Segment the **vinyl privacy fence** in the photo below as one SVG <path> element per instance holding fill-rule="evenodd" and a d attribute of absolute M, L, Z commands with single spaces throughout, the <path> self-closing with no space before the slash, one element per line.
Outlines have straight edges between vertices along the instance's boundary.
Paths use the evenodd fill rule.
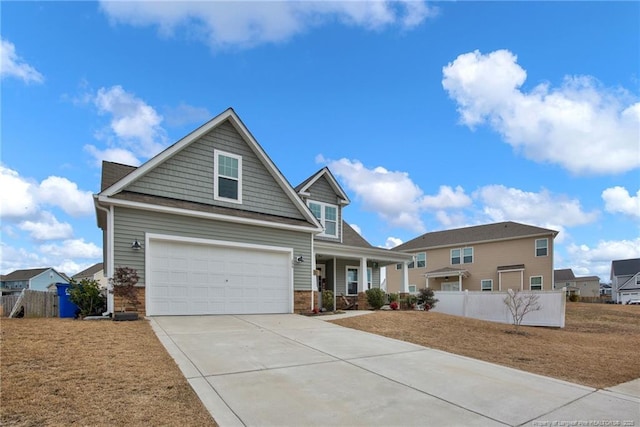
<path fill-rule="evenodd" d="M 453 315 L 509 324 L 513 324 L 513 318 L 504 302 L 507 292 L 435 291 L 435 296 L 439 301 L 433 311 Z M 565 317 L 566 299 L 564 291 L 521 291 L 519 295 L 536 294 L 539 298 L 538 303 L 542 308 L 538 311 L 534 311 L 527 314 L 522 321 L 522 325 L 530 326 L 565 327 Z"/>

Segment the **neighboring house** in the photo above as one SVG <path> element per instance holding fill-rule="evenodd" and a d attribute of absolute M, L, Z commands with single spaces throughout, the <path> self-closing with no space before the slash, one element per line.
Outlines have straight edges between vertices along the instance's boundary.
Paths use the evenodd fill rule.
<path fill-rule="evenodd" d="M 601 283 L 600 286 L 600 295 L 604 297 L 605 296 L 611 297 L 612 293 L 611 286 L 610 284 Z"/>
<path fill-rule="evenodd" d="M 568 295 L 575 294 L 581 297 L 600 297 L 600 278 L 597 276 L 586 276 L 576 277 L 571 269 L 559 269 L 554 271 L 554 286 L 556 290 L 560 290 L 565 287 Z"/>
<path fill-rule="evenodd" d="M 228 109 L 139 167 L 135 167 L 107 162 L 103 163 L 101 192 L 94 197 L 99 226 L 103 231 L 104 268 L 107 277 L 112 277 L 116 267 L 134 267 L 140 278 L 138 285 L 139 313 L 150 315 L 288 313 L 316 308 L 318 276 L 326 288 L 349 294 L 379 285 L 380 267 L 411 259 L 407 254 L 372 247 L 343 220 L 342 209 L 350 202 L 327 169 L 321 170 L 295 189 L 288 182 L 232 109 Z M 113 311 L 116 302 L 110 293 L 108 300 L 108 311 Z"/>
<path fill-rule="evenodd" d="M 59 272 L 52 268 L 38 268 L 36 269 L 30 269 L 18 270 L 3 276 L 1 280 L 1 286 L 3 293 L 16 293 L 20 292 L 24 289 L 47 291 L 49 286 L 56 283 L 69 283 L 69 277 Z"/>
<path fill-rule="evenodd" d="M 634 259 L 616 260 L 612 261 L 610 274 L 611 280 L 611 291 L 612 299 L 617 303 L 625 303 L 631 299 L 636 299 L 640 298 L 640 257 Z"/>
<path fill-rule="evenodd" d="M 405 264 L 399 263 L 393 268 L 387 268 L 386 276 L 388 292 L 415 292 L 422 288 L 427 287 L 443 291 L 504 291 L 508 289 L 527 290 L 553 290 L 553 243 L 558 231 L 512 222 L 496 223 L 427 233 L 398 246 L 393 250 L 409 252 L 414 255 L 414 261 Z M 408 280 L 401 280 L 402 275 L 408 276 Z"/>
<path fill-rule="evenodd" d="M 104 273 L 103 263 L 97 263 L 78 273 L 73 275 L 72 279 L 77 282 L 79 282 L 84 279 L 93 280 L 99 283 L 101 288 L 106 289 L 109 283 L 107 278 Z"/>

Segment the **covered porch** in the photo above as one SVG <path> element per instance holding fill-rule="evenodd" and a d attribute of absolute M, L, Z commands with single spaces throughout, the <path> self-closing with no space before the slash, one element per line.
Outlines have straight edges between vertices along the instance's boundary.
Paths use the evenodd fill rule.
<path fill-rule="evenodd" d="M 445 267 L 443 268 L 428 272 L 425 274 L 426 280 L 426 287 L 436 289 L 434 290 L 449 291 L 463 291 L 463 279 L 468 278 L 470 273 L 464 269 L 460 269 L 449 267 Z"/>

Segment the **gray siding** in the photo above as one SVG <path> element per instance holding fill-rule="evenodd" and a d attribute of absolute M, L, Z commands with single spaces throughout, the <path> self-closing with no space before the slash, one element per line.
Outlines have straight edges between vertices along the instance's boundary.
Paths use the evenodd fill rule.
<path fill-rule="evenodd" d="M 155 233 L 207 239 L 293 248 L 295 257 L 301 255 L 307 260 L 311 260 L 312 246 L 312 235 L 309 233 L 267 228 L 250 225 L 230 223 L 199 218 L 192 218 L 183 216 L 116 207 L 114 221 L 115 234 L 114 239 L 114 268 L 128 266 L 136 269 L 140 277 L 140 285 L 145 283 L 145 268 L 144 261 L 146 247 L 139 251 L 131 250 L 131 242 L 137 238 L 144 246 L 145 233 Z M 294 290 L 310 290 L 312 277 L 311 262 L 306 262 L 298 264 L 292 261 L 294 274 Z"/>
<path fill-rule="evenodd" d="M 194 202 L 281 216 L 290 218 L 305 219 L 259 159 L 230 123 L 226 121 L 161 164 L 126 188 L 129 191 Z M 242 204 L 238 204 L 214 200 L 214 149 L 220 150 L 242 156 Z"/>
<path fill-rule="evenodd" d="M 342 241 L 342 207 L 339 203 L 339 198 L 325 177 L 321 176 L 308 190 L 310 195 L 307 200 L 321 202 L 336 205 L 338 209 L 337 228 L 338 226 L 338 237 L 334 238 L 323 236 L 316 236 L 317 239 L 329 241 Z"/>
<path fill-rule="evenodd" d="M 336 275 L 336 289 L 337 295 L 343 294 L 347 296 L 346 287 L 346 270 L 347 266 L 352 266 L 359 267 L 361 261 L 357 260 L 353 260 L 337 259 L 336 262 L 337 266 Z M 373 268 L 372 263 L 367 261 L 368 268 L 372 268 L 372 288 L 380 288 L 380 268 Z M 366 272 L 359 272 L 359 274 L 366 274 Z"/>

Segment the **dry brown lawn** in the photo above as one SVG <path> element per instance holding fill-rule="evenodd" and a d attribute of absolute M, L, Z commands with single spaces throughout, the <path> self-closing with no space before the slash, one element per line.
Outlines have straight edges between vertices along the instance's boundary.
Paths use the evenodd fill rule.
<path fill-rule="evenodd" d="M 56 319 L 2 319 L 0 326 L 1 335 L 0 348 L 0 424 L 24 426 L 66 426 L 70 425 L 91 426 L 105 425 L 158 426 L 217 426 L 210 415 L 155 335 L 147 321 L 120 322 L 106 321 L 85 321 Z"/>
<path fill-rule="evenodd" d="M 575 303 L 567 303 L 565 328 L 520 327 L 524 335 L 512 334 L 512 326 L 431 312 L 413 311 L 378 311 L 372 314 L 336 320 L 332 323 L 430 347 L 461 355 L 597 388 L 603 388 L 640 378 L 640 366 L 638 355 L 640 348 L 640 306 Z"/>

